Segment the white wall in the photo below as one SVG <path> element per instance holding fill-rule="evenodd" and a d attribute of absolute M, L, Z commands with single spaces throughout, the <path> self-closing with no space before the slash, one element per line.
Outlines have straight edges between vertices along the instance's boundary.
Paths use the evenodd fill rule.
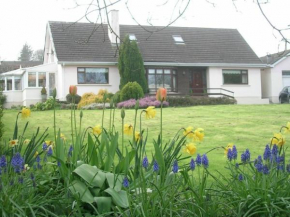
<path fill-rule="evenodd" d="M 290 70 L 290 57 L 288 57 L 282 61 L 275 66 L 275 67 L 271 69 L 271 95 L 270 97 L 274 104 L 275 103 L 279 103 L 279 94 L 283 87 L 282 75 L 282 71 L 286 70 Z"/>
<path fill-rule="evenodd" d="M 6 95 L 7 99 L 6 97 L 6 103 L 4 104 L 4 108 L 11 108 L 12 105 L 21 105 L 23 104 L 22 95 L 22 90 L 18 90 L 20 91 L 3 91 L 3 94 Z"/>
<path fill-rule="evenodd" d="M 57 62 L 56 54 L 55 51 L 52 36 L 50 31 L 49 24 L 47 24 L 45 40 L 44 55 L 44 64 L 48 63 Z"/>
<path fill-rule="evenodd" d="M 262 90 L 262 98 L 269 98 L 271 102 L 271 85 L 272 87 L 271 78 L 271 69 L 269 68 L 265 69 L 262 69 L 261 72 Z"/>
<path fill-rule="evenodd" d="M 62 76 L 57 77 L 61 80 L 57 80 L 62 83 L 58 85 L 58 88 L 62 90 L 59 96 L 60 101 L 61 100 L 66 100 L 65 98 L 66 96 L 69 92 L 69 86 L 72 85 L 77 85 L 78 91 L 78 95 L 82 96 L 85 93 L 91 92 L 96 93 L 101 89 L 105 89 L 109 92 L 115 93 L 119 90 L 120 78 L 119 72 L 117 66 L 83 66 L 79 65 L 81 66 L 63 66 L 62 68 L 62 72 L 63 78 L 62 80 Z M 77 81 L 77 68 L 80 67 L 88 67 L 109 68 L 109 84 L 78 84 Z M 57 72 L 60 73 L 60 71 Z"/>
<path fill-rule="evenodd" d="M 32 104 L 36 104 L 37 102 L 41 102 L 41 89 L 43 88 L 39 87 L 29 87 L 23 90 L 23 105 L 28 107 Z"/>
<path fill-rule="evenodd" d="M 238 104 L 268 104 L 270 100 L 264 99 L 262 99 L 261 78 L 261 72 L 260 68 L 229 68 L 213 67 L 209 67 L 208 72 L 208 77 L 209 81 L 207 85 L 209 89 L 210 88 L 221 88 L 234 92 L 234 96 L 237 101 Z M 225 69 L 236 69 L 247 70 L 248 72 L 248 84 L 230 85 L 223 84 L 223 77 L 222 70 Z"/>

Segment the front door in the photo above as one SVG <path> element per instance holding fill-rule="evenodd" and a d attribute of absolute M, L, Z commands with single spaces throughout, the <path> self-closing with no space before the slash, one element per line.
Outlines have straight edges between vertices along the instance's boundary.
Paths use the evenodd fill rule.
<path fill-rule="evenodd" d="M 203 87 L 203 72 L 201 71 L 192 71 L 191 74 L 191 83 L 192 93 L 202 93 L 204 92 Z"/>

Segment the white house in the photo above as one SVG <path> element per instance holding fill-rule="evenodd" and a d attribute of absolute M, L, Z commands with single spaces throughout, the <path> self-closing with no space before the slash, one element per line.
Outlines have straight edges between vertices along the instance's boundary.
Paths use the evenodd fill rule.
<path fill-rule="evenodd" d="M 144 61 L 149 90 L 153 92 L 160 87 L 166 87 L 170 94 L 209 94 L 213 97 L 225 95 L 234 96 L 240 104 L 269 104 L 269 99 L 262 98 L 261 69 L 266 67 L 253 51 L 237 30 L 231 29 L 198 28 L 186 27 L 160 27 L 128 25 L 119 25 L 118 18 L 118 11 L 112 11 L 110 25 L 113 31 L 106 25 L 84 23 L 48 22 L 45 39 L 44 60 L 43 65 L 19 70 L 17 75 L 13 72 L 1 74 L 2 84 L 5 89 L 4 93 L 8 95 L 8 105 L 19 103 L 28 106 L 41 99 L 40 90 L 43 84 L 50 91 L 56 86 L 59 100 L 65 100 L 69 90 L 69 85 L 77 85 L 79 95 L 89 92 L 97 93 L 99 89 L 105 89 L 114 93 L 119 90 L 120 78 L 117 65 L 118 59 L 118 47 L 122 39 L 128 34 L 131 40 L 136 40 Z M 20 77 L 21 88 L 16 85 Z M 12 82 L 11 89 L 6 86 Z M 14 98 L 14 93 L 20 96 Z M 22 92 L 22 98 L 18 92 Z"/>
<path fill-rule="evenodd" d="M 283 51 L 278 53 L 272 54 L 266 55 L 268 56 L 261 57 L 262 62 L 266 64 L 267 64 L 268 67 L 262 70 L 262 96 L 266 98 L 269 98 L 271 102 L 275 103 L 279 103 L 280 99 L 279 98 L 279 94 L 282 89 L 286 86 L 290 86 L 290 50 L 285 50 Z"/>

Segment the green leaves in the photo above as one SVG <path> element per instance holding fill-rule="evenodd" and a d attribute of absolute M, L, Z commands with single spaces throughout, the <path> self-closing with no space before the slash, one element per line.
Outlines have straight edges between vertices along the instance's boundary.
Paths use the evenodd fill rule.
<path fill-rule="evenodd" d="M 127 194 L 127 192 L 122 190 L 121 191 L 117 191 L 111 188 L 109 188 L 104 191 L 106 192 L 112 196 L 113 201 L 116 205 L 121 207 L 123 208 L 127 208 L 129 205 Z"/>

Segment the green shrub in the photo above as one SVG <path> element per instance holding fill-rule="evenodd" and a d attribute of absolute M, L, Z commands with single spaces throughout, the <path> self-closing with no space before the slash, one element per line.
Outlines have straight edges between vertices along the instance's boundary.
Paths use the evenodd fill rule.
<path fill-rule="evenodd" d="M 3 135 L 4 129 L 4 125 L 2 121 L 3 113 L 3 109 L 1 105 L 0 106 L 0 141 Z"/>
<path fill-rule="evenodd" d="M 236 100 L 231 98 L 223 97 L 202 97 L 196 98 L 198 97 L 184 96 L 177 96 L 175 97 L 168 97 L 167 100 L 168 101 L 170 106 L 175 107 L 184 107 L 188 106 L 205 105 L 219 105 L 232 104 L 236 104 Z"/>
<path fill-rule="evenodd" d="M 114 97 L 113 97 L 115 102 L 117 103 L 121 102 L 121 91 L 117 91 L 114 95 Z"/>
<path fill-rule="evenodd" d="M 41 103 L 43 102 L 39 102 L 34 105 L 33 110 L 41 111 L 48 110 L 54 109 L 53 108 L 53 98 L 49 98 L 45 101 L 47 102 Z"/>
<path fill-rule="evenodd" d="M 120 98 L 122 102 L 123 101 L 131 99 L 138 99 L 144 97 L 144 93 L 141 86 L 136 82 L 128 82 L 122 89 L 120 94 Z"/>
<path fill-rule="evenodd" d="M 5 101 L 6 103 L 6 97 L 7 99 L 6 95 L 3 94 L 1 90 L 0 92 L 0 105 L 4 105 Z"/>
<path fill-rule="evenodd" d="M 66 99 L 68 103 L 72 103 L 72 98 L 71 94 L 67 94 L 66 97 Z M 75 104 L 78 104 L 81 100 L 81 96 L 80 96 L 76 94 L 75 97 Z"/>

